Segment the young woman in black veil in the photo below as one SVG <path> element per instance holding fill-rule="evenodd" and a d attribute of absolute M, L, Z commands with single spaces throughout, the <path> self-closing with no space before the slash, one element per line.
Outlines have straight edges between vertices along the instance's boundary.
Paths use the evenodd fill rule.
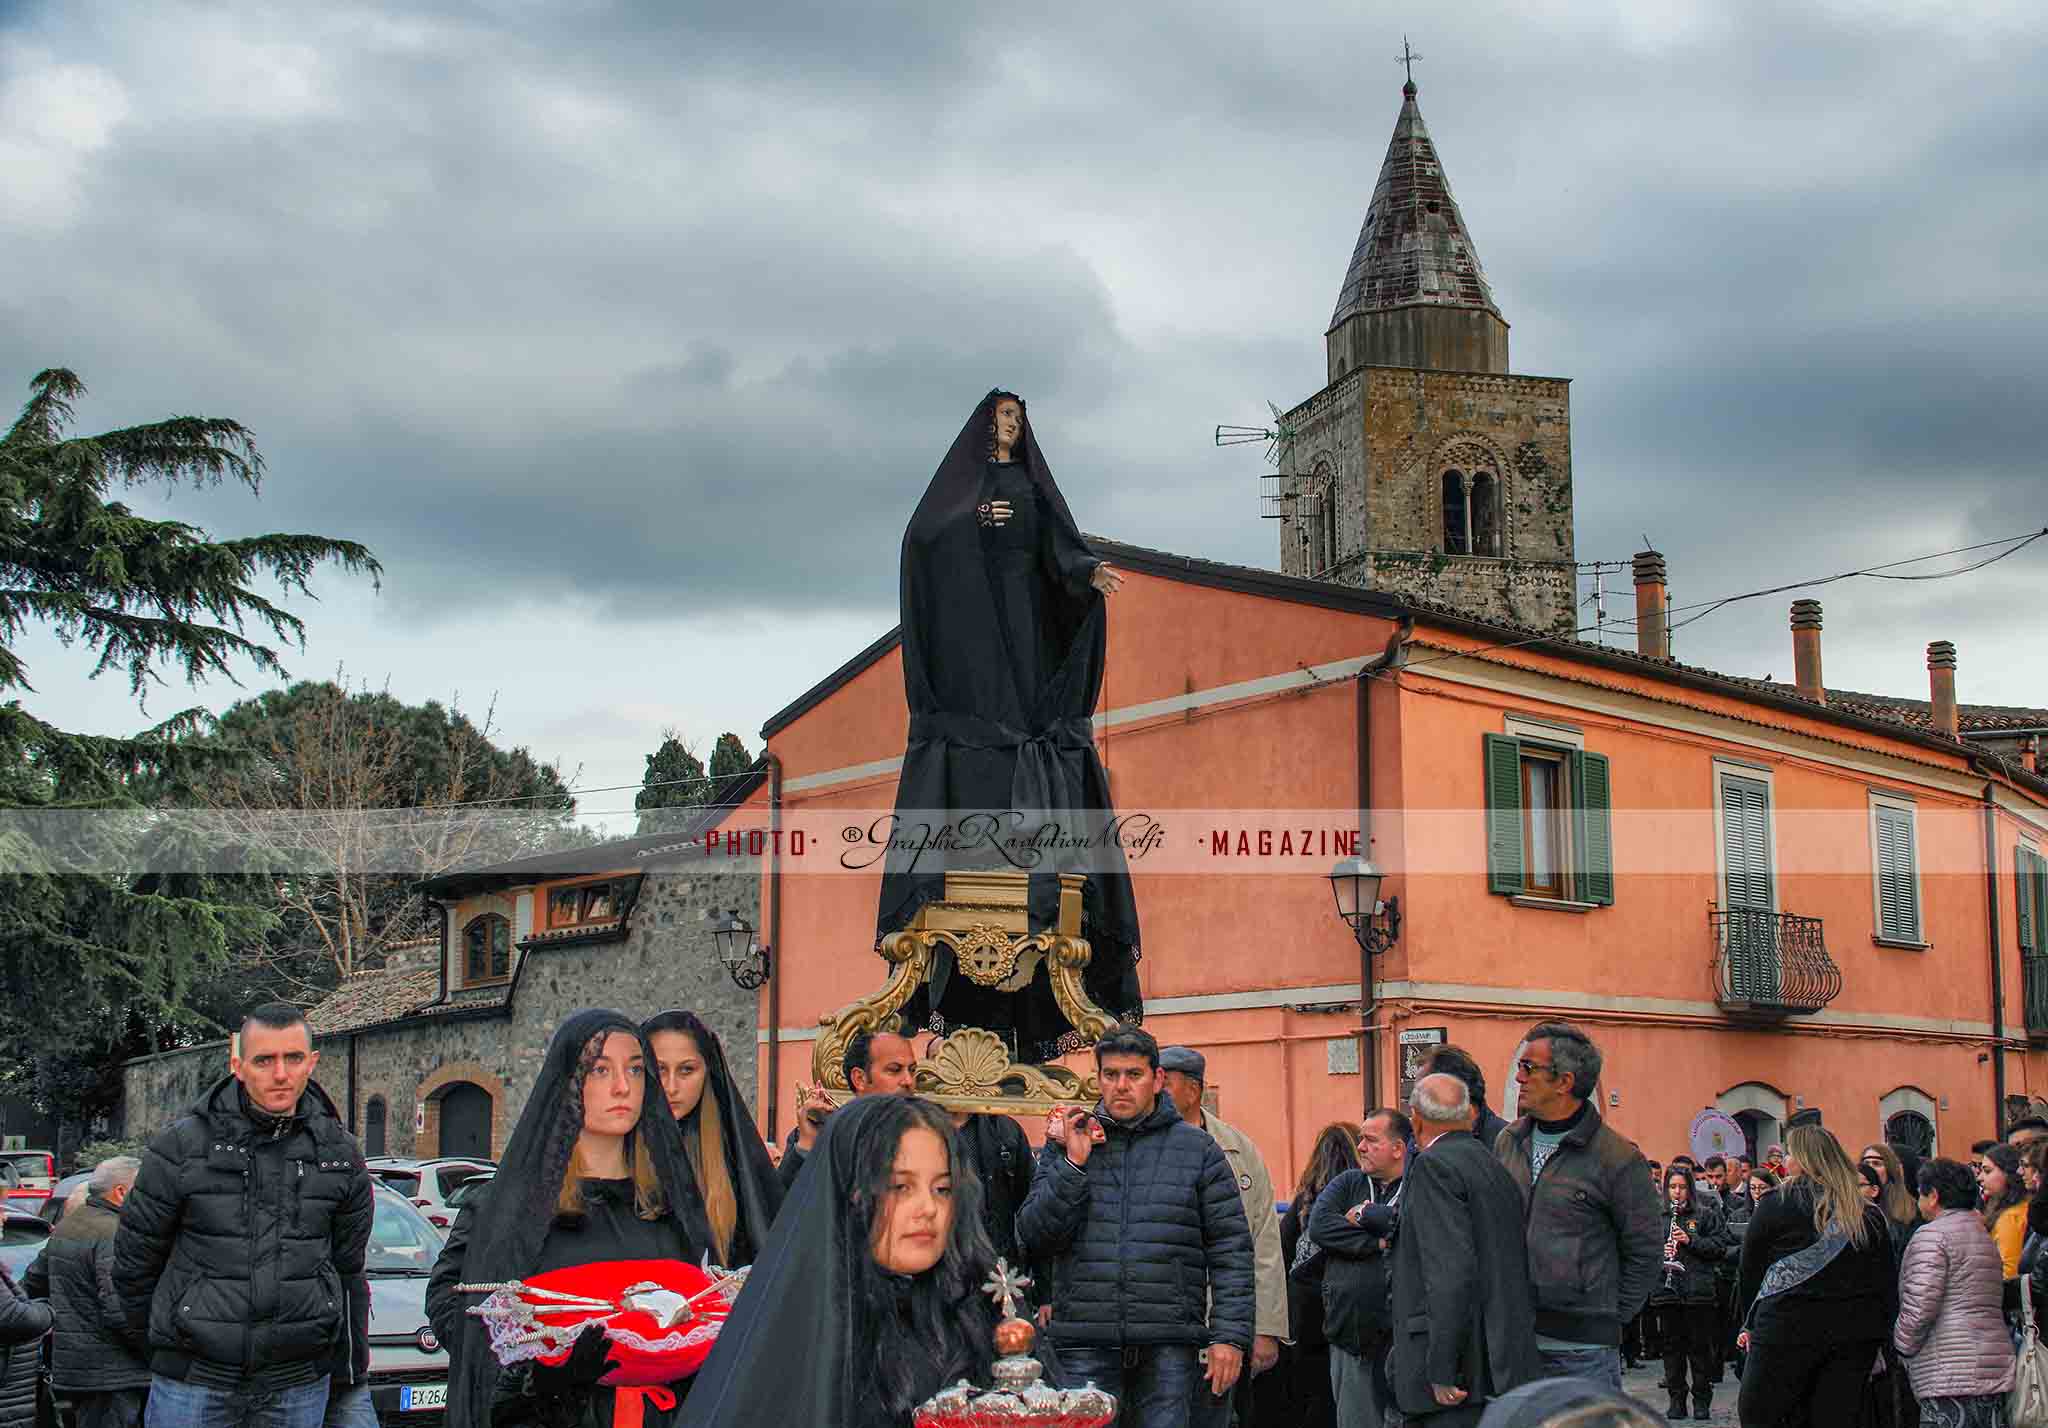
<path fill-rule="evenodd" d="M 721 1041 L 700 1018 L 685 1009 L 660 1012 L 640 1027 L 655 1057 L 662 1092 L 681 1134 L 687 1158 L 703 1203 L 711 1237 L 710 1252 L 715 1263 L 732 1269 L 753 1263 L 783 1200 L 782 1185 L 748 1109 L 733 1084 Z"/>
<path fill-rule="evenodd" d="M 482 1297 L 457 1291 L 460 1284 L 499 1284 L 554 1270 L 609 1261 L 674 1259 L 695 1266 L 711 1246 L 711 1235 L 678 1128 L 663 1096 L 650 1089 L 656 1059 L 636 1023 L 615 1011 L 583 1010 L 567 1018 L 558 1029 L 492 1183 L 463 1207 L 428 1283 L 427 1310 L 435 1332 L 450 1352 L 449 1428 L 610 1428 L 615 1394 L 597 1382 L 607 1372 L 608 1342 L 600 1328 L 588 1328 L 560 1367 L 531 1361 L 506 1369 L 495 1358 L 483 1321 L 464 1312 Z M 667 1424 L 673 1413 L 641 1398 L 645 1424 Z"/>
<path fill-rule="evenodd" d="M 986 1385 L 993 1356 L 994 1306 L 981 1287 L 994 1261 L 981 1225 L 976 1180 L 963 1168 L 949 1115 L 922 1098 L 873 1094 L 856 1099 L 829 1118 L 807 1174 L 799 1180 L 683 1411 L 679 1428 L 908 1428 L 915 1405 L 963 1378 Z"/>
<path fill-rule="evenodd" d="M 901 649 L 910 725 L 895 805 L 908 826 L 943 816 L 972 847 L 940 854 L 890 850 L 878 905 L 877 939 L 906 926 L 925 903 L 942 895 L 946 867 L 1013 867 L 977 838 L 976 821 L 1016 811 L 1032 816 L 1030 825 L 1002 830 L 1028 837 L 1042 818 L 1082 837 L 1100 837 L 1111 812 L 1108 781 L 1095 747 L 1091 719 L 1102 689 L 1106 644 L 1105 601 L 1123 582 L 1081 535 L 1035 440 L 1024 400 L 1000 389 L 984 396 L 944 456 L 904 532 L 900 569 Z M 1029 871 L 1030 925 L 1039 932 L 1057 924 L 1061 871 L 1086 871 L 1082 925 L 1093 952 L 1083 978 L 1091 998 L 1114 1016 L 1134 1018 L 1141 1013 L 1138 919 L 1121 848 L 1113 843 L 1091 851 L 1089 868 L 1042 860 Z M 908 1024 L 942 1030 L 969 1024 L 1003 1033 L 1023 1059 L 1047 1059 L 1065 1049 L 1070 1028 L 1043 975 L 1018 990 L 988 988 L 954 975 L 951 952 L 940 948 L 929 978 L 903 1012 Z"/>

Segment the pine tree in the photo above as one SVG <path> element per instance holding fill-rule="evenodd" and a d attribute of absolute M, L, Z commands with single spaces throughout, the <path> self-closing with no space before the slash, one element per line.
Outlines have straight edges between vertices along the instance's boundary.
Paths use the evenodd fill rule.
<path fill-rule="evenodd" d="M 233 482 L 258 491 L 265 467 L 249 430 L 229 419 L 185 416 L 83 438 L 69 434 L 83 384 L 67 369 L 37 373 L 21 416 L 0 440 L 0 697 L 17 694 L 0 705 L 0 1074 L 18 1078 L 32 1059 L 75 1047 L 84 1027 L 160 1027 L 184 1015 L 195 978 L 224 963 L 230 946 L 265 933 L 272 916 L 206 875 L 182 870 L 142 876 L 136 864 L 148 829 L 136 814 L 142 784 L 191 777 L 198 761 L 219 755 L 185 736 L 202 727 L 204 710 L 185 709 L 131 738 L 70 734 L 34 716 L 18 697 L 34 689 L 14 642 L 33 625 L 97 653 L 94 674 L 119 673 L 138 702 L 173 669 L 190 685 L 232 673 L 236 659 L 274 676 L 285 674 L 274 644 L 302 644 L 303 622 L 254 588 L 262 579 L 307 596 L 311 573 L 324 563 L 376 577 L 381 569 L 365 546 L 311 534 L 275 534 L 219 540 L 184 522 L 148 519 L 109 496 L 119 488 L 201 486 Z"/>
<path fill-rule="evenodd" d="M 714 781 L 711 785 L 711 796 L 715 798 L 723 791 L 723 781 L 748 771 L 753 766 L 754 759 L 737 733 L 727 732 L 720 735 L 714 746 L 710 760 L 708 772 Z"/>
<path fill-rule="evenodd" d="M 662 742 L 654 753 L 647 755 L 643 786 L 635 798 L 635 807 L 639 814 L 637 832 L 642 835 L 671 831 L 683 825 L 685 815 L 662 814 L 661 810 L 691 808 L 706 802 L 709 795 L 704 764 L 674 728 L 664 729 Z"/>

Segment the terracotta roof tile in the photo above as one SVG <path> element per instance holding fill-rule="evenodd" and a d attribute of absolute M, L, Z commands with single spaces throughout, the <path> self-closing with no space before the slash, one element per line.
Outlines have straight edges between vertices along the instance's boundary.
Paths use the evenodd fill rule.
<path fill-rule="evenodd" d="M 1828 705 L 1872 718 L 1926 731 L 1931 730 L 1931 708 L 1929 700 L 1827 689 Z M 1959 733 L 1986 733 L 2009 730 L 2048 728 L 2048 709 L 1959 703 L 1957 707 Z M 1775 684 L 1768 686 L 1782 693 L 1797 695 L 1796 686 Z"/>
<path fill-rule="evenodd" d="M 315 1035 L 333 1035 L 396 1019 L 433 1001 L 438 993 L 440 972 L 437 965 L 389 970 L 380 969 L 350 975 L 334 992 L 307 1012 L 308 1025 Z"/>
<path fill-rule="evenodd" d="M 1499 315 L 1478 256 L 1417 105 L 1413 83 L 1404 86 L 1404 100 L 1329 327 L 1334 328 L 1356 313 L 1420 304 L 1479 309 Z"/>

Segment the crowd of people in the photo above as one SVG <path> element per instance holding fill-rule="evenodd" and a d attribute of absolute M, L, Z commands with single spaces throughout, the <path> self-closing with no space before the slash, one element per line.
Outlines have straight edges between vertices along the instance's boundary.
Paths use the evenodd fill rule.
<path fill-rule="evenodd" d="M 984 1281 L 1007 1260 L 1051 1382 L 1113 1392 L 1125 1428 L 1367 1428 L 1649 1424 L 1651 1410 L 1622 1396 L 1624 1365 L 1661 1357 L 1670 1419 L 1704 1419 L 1731 1368 L 1741 1423 L 1759 1428 L 2005 1428 L 2017 1309 L 2048 1297 L 2048 1123 L 2022 1120 L 1963 1164 L 1873 1143 L 1853 1158 L 1819 1123 L 1797 1124 L 1755 1164 L 1740 1156 L 1651 1160 L 1599 1115 L 1600 1047 L 1574 1024 L 1531 1027 L 1517 1056 L 1518 1120 L 1495 1114 L 1477 1061 L 1455 1045 L 1436 1048 L 1406 1104 L 1322 1128 L 1282 1212 L 1258 1149 L 1207 1105 L 1205 1058 L 1119 1025 L 1094 1047 L 1101 1102 L 1053 1110 L 1037 1147 L 1011 1117 L 949 1111 L 914 1094 L 915 1048 L 887 1031 L 855 1035 L 846 1048 L 847 1104 L 807 1092 L 779 1157 L 758 1136 L 715 1033 L 685 1010 L 641 1020 L 592 1009 L 559 1026 L 492 1181 L 464 1204 L 428 1281 L 427 1313 L 450 1358 L 447 1421 L 456 1427 L 908 1428 L 917 1404 L 955 1382 L 988 1384 L 1002 1334 Z M 370 1428 L 365 1261 L 374 1193 L 362 1156 L 313 1076 L 319 1059 L 301 1013 L 273 1004 L 246 1019 L 230 1073 L 140 1156 L 105 1161 L 19 1287 L 0 1273 L 0 1349 L 53 1338 L 54 1379 L 86 1428 Z M 620 1384 L 615 1341 L 594 1322 L 561 1354 L 501 1356 L 477 1294 L 546 1274 L 624 1261 L 750 1270 L 702 1370 L 671 1385 Z M 0 1372 L 0 1428 L 35 1421 L 34 1356 L 10 1349 Z"/>

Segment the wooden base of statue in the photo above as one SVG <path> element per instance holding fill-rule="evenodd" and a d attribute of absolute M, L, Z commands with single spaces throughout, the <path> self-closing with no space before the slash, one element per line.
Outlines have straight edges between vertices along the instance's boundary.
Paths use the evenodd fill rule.
<path fill-rule="evenodd" d="M 942 945 L 954 954 L 956 974 L 998 991 L 1022 991 L 1043 968 L 1062 1014 L 1076 1033 L 1091 1044 L 1117 1021 L 1089 999 L 1081 979 L 1092 952 L 1080 932 L 1083 876 L 1063 874 L 1057 927 L 1034 934 L 1029 930 L 1028 875 L 1017 871 L 947 872 L 943 898 L 927 903 L 909 926 L 882 939 L 879 950 L 892 969 L 881 990 L 822 1018 L 813 1053 L 813 1073 L 819 1086 L 837 1102 L 852 1096 L 841 1066 L 845 1047 L 857 1033 L 898 1029 L 897 1014 L 929 977 L 936 952 Z M 934 1042 L 916 1068 L 917 1093 L 951 1109 L 1012 1114 L 1044 1112 L 1058 1105 L 1092 1105 L 1100 1098 L 1097 1079 L 1060 1065 L 1013 1063 L 1004 1039 L 986 1028 L 962 1027 Z"/>

